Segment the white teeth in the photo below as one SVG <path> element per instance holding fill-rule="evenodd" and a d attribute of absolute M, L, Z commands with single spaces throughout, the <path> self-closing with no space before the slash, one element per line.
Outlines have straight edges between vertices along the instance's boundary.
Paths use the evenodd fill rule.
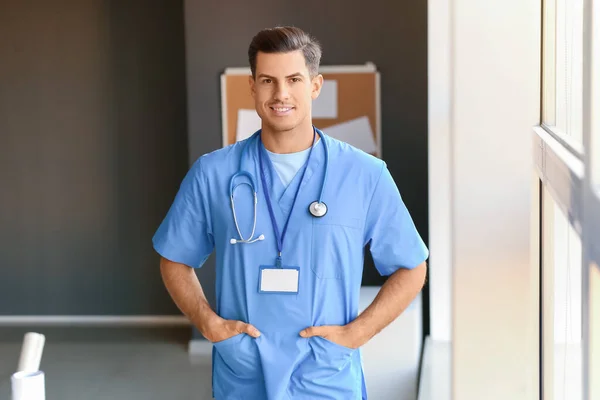
<path fill-rule="evenodd" d="M 278 112 L 286 112 L 290 110 L 292 108 L 276 108 L 274 107 L 273 109 Z"/>

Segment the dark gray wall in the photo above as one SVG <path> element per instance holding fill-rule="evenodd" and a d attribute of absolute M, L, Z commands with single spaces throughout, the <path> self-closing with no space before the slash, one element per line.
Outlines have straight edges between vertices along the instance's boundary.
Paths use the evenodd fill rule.
<path fill-rule="evenodd" d="M 355 0 L 319 2 L 312 0 L 297 4 L 263 1 L 222 3 L 185 1 L 185 14 L 181 2 L 128 0 L 76 2 L 0 0 L 0 221 L 0 314 L 163 314 L 178 313 L 160 281 L 157 266 L 158 259 L 151 247 L 151 236 L 165 214 L 190 163 L 200 155 L 221 146 L 219 74 L 228 66 L 247 66 L 246 53 L 250 39 L 260 28 L 286 24 L 298 25 L 314 33 L 324 46 L 323 65 L 376 63 L 382 75 L 383 145 L 387 162 L 421 233 L 427 241 L 427 75 L 426 2 L 359 1 Z M 214 263 L 211 257 L 199 274 L 214 305 Z M 365 284 L 381 284 L 369 260 L 364 279 Z M 188 92 L 186 117 L 186 56 Z"/>
<path fill-rule="evenodd" d="M 2 1 L 0 5 L 0 279 L 0 314 L 173 314 L 178 313 L 160 281 L 157 256 L 152 250 L 151 237 L 168 207 L 187 168 L 184 25 L 182 2 L 166 0 L 149 2 L 132 0 L 96 1 Z"/>
<path fill-rule="evenodd" d="M 420 232 L 426 241 L 428 236 L 427 201 L 427 1 L 408 2 L 385 0 L 336 0 L 322 1 L 312 0 L 296 3 L 262 0 L 248 1 L 242 0 L 210 3 L 193 0 L 185 0 L 185 7 L 188 90 L 190 160 L 222 146 L 219 76 L 226 67 L 247 67 L 247 49 L 253 35 L 262 28 L 280 25 L 295 25 L 312 33 L 324 46 L 322 65 L 363 64 L 368 61 L 374 62 L 381 73 L 382 93 L 382 141 L 384 156 Z M 368 258 L 363 281 L 364 285 L 377 285 L 383 282 Z M 211 284 L 214 280 L 214 261 L 210 258 L 206 265 L 198 274 L 201 281 Z M 208 286 L 207 296 L 212 302 L 214 298 L 213 287 Z M 425 295 L 425 308 L 429 304 Z"/>

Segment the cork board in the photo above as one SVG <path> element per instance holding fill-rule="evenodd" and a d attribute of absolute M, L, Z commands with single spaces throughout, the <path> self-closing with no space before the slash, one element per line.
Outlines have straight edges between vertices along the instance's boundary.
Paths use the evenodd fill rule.
<path fill-rule="evenodd" d="M 380 104 L 380 77 L 373 64 L 367 64 L 363 66 L 329 66 L 321 67 L 320 72 L 326 80 L 337 80 L 337 118 L 313 118 L 313 122 L 316 127 L 323 130 L 329 127 L 363 117 L 368 119 L 377 150 L 371 154 L 381 158 L 381 127 Z M 221 76 L 221 94 L 223 141 L 223 147 L 235 143 L 238 120 L 238 113 L 240 109 L 254 110 L 254 101 L 251 95 L 248 80 L 250 73 L 250 68 L 229 68 Z"/>

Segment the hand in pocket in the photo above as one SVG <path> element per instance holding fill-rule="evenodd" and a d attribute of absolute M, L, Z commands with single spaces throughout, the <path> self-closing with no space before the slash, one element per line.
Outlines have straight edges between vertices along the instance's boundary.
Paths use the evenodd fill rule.
<path fill-rule="evenodd" d="M 260 336 L 260 332 L 252 325 L 241 321 L 222 319 L 224 318 L 220 318 L 209 325 L 205 332 L 202 332 L 206 339 L 213 343 L 218 343 L 243 333 L 247 334 L 252 337 L 257 338 Z"/>
<path fill-rule="evenodd" d="M 319 336 L 338 345 L 352 349 L 357 349 L 365 343 L 356 330 L 351 329 L 348 325 L 342 326 L 330 325 L 328 326 L 309 327 L 300 332 L 300 336 L 307 338 L 315 336 Z"/>

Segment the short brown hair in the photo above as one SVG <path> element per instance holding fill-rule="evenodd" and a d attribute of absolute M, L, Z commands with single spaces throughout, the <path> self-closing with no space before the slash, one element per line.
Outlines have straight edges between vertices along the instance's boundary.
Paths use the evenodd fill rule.
<path fill-rule="evenodd" d="M 257 33 L 252 40 L 248 52 L 249 61 L 252 74 L 255 78 L 256 66 L 256 60 L 258 52 L 269 53 L 285 53 L 300 50 L 302 51 L 311 77 L 317 75 L 319 67 L 322 51 L 320 43 L 314 38 L 299 28 L 289 26 L 264 29 Z"/>

